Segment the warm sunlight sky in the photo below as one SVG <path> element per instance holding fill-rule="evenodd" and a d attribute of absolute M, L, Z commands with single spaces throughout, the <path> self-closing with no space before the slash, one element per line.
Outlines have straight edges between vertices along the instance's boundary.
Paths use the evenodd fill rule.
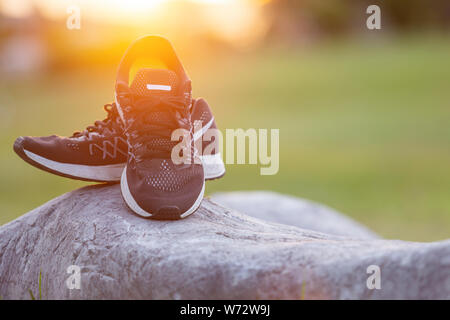
<path fill-rule="evenodd" d="M 191 15 L 195 13 L 195 24 L 197 28 L 205 28 L 226 38 L 234 39 L 251 34 L 257 34 L 263 28 L 259 8 L 269 0 L 94 0 L 0 0 L 0 7 L 3 12 L 11 16 L 20 17 L 26 17 L 36 7 L 46 16 L 50 18 L 60 18 L 68 16 L 67 8 L 74 5 L 78 6 L 81 10 L 81 19 L 87 19 L 91 21 L 138 26 L 157 24 L 172 23 L 182 15 Z"/>

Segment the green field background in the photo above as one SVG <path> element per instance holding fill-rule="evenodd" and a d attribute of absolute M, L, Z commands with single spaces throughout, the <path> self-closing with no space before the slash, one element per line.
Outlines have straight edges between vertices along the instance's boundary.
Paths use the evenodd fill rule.
<path fill-rule="evenodd" d="M 450 237 L 450 38 L 425 36 L 359 43 L 343 41 L 306 47 L 260 49 L 224 57 L 213 57 L 201 64 L 186 65 L 194 85 L 194 95 L 205 97 L 211 105 L 220 128 L 280 128 L 280 171 L 275 176 L 260 176 L 259 166 L 228 165 L 225 178 L 207 183 L 207 193 L 236 190 L 270 190 L 293 195 L 323 203 L 348 215 L 385 237 L 419 241 L 441 240 Z M 23 79 L 1 79 L 0 94 L 0 126 L 1 130 L 0 153 L 0 224 L 4 224 L 59 195 L 87 184 L 54 176 L 29 166 L 14 154 L 11 146 L 18 135 L 68 135 L 104 117 L 102 106 L 113 99 L 114 73 L 84 70 Z"/>

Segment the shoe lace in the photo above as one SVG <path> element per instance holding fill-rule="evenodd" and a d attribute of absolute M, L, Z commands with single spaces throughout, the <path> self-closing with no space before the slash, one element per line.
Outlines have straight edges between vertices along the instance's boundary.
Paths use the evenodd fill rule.
<path fill-rule="evenodd" d="M 145 97 L 138 97 L 129 94 L 127 99 L 131 96 L 133 101 L 132 103 L 133 107 L 127 107 L 123 108 L 127 120 L 124 129 L 124 133 L 128 136 L 129 152 L 130 156 L 137 162 L 141 162 L 144 158 L 156 156 L 166 158 L 170 157 L 173 146 L 179 142 L 170 140 L 173 130 L 183 127 L 191 129 L 191 123 L 190 114 L 184 97 L 178 97 L 174 96 L 166 97 L 153 96 Z M 164 119 L 160 118 L 157 120 L 151 116 L 159 112 L 163 112 L 165 116 Z"/>
<path fill-rule="evenodd" d="M 117 127 L 120 126 L 119 120 L 120 120 L 115 103 L 110 104 L 105 104 L 104 109 L 107 113 L 107 117 L 103 120 L 99 120 L 95 121 L 93 125 L 88 126 L 84 131 L 78 131 L 74 132 L 70 138 L 74 138 L 85 137 L 89 139 L 91 134 L 95 132 L 99 134 L 103 134 L 106 129 L 109 133 L 113 133 L 117 132 Z"/>

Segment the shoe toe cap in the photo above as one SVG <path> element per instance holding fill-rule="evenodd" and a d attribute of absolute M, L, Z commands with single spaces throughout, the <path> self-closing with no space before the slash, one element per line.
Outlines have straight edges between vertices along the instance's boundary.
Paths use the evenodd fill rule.
<path fill-rule="evenodd" d="M 126 174 L 127 178 L 125 189 L 129 189 L 122 193 L 128 193 L 128 197 L 132 198 L 126 201 L 131 209 L 140 215 L 144 215 L 141 210 L 151 216 L 147 217 L 154 219 L 168 220 L 181 219 L 185 213 L 197 208 L 193 208 L 201 201 L 200 197 L 203 197 L 204 183 L 204 179 L 201 181 L 194 181 L 198 179 L 193 179 L 181 188 L 174 191 L 165 190 L 157 187 L 145 178 L 139 178 L 134 174 L 129 172 Z M 136 204 L 139 208 L 133 208 Z"/>

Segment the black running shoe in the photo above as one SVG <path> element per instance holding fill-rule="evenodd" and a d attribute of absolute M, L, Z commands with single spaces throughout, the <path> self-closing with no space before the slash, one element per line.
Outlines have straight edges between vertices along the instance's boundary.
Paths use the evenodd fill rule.
<path fill-rule="evenodd" d="M 144 217 L 169 220 L 184 218 L 193 213 L 199 206 L 203 197 L 205 185 L 204 170 L 193 143 L 193 128 L 191 116 L 191 82 L 170 43 L 165 38 L 151 36 L 139 39 L 129 47 L 120 64 L 116 85 L 116 102 L 118 111 L 124 123 L 124 131 L 128 141 L 129 153 L 127 164 L 121 179 L 121 190 L 125 201 L 132 211 Z M 189 135 L 191 143 L 186 147 L 184 157 L 189 160 L 178 164 L 172 160 L 172 150 L 180 141 L 172 141 L 172 133 L 178 129 L 183 129 Z M 150 55 L 149 53 L 166 65 L 168 69 L 140 69 L 129 86 L 130 67 L 137 58 Z"/>
<path fill-rule="evenodd" d="M 52 136 L 36 137 L 25 136 L 17 138 L 14 144 L 14 150 L 26 162 L 45 171 L 61 176 L 79 180 L 103 182 L 118 182 L 126 165 L 128 151 L 128 147 L 115 104 L 104 105 L 108 115 L 104 121 L 97 121 L 82 132 L 77 132 L 71 137 Z M 222 177 L 225 173 L 225 167 L 219 151 L 218 142 L 208 134 L 208 130 L 217 129 L 215 119 L 210 108 L 205 100 L 201 98 L 192 101 L 191 116 L 193 121 L 200 121 L 201 125 L 200 129 L 194 133 L 194 140 L 202 140 L 201 148 L 202 152 L 200 157 L 203 163 L 205 180 L 213 180 Z"/>
<path fill-rule="evenodd" d="M 24 160 L 35 167 L 62 176 L 80 180 L 104 182 L 111 182 L 118 181 L 122 173 L 127 156 L 127 143 L 121 125 L 121 121 L 114 104 L 107 104 L 104 108 L 108 114 L 106 119 L 98 121 L 81 132 L 76 132 L 70 137 L 63 137 L 54 135 L 41 137 L 18 137 L 14 144 L 14 151 Z"/>

